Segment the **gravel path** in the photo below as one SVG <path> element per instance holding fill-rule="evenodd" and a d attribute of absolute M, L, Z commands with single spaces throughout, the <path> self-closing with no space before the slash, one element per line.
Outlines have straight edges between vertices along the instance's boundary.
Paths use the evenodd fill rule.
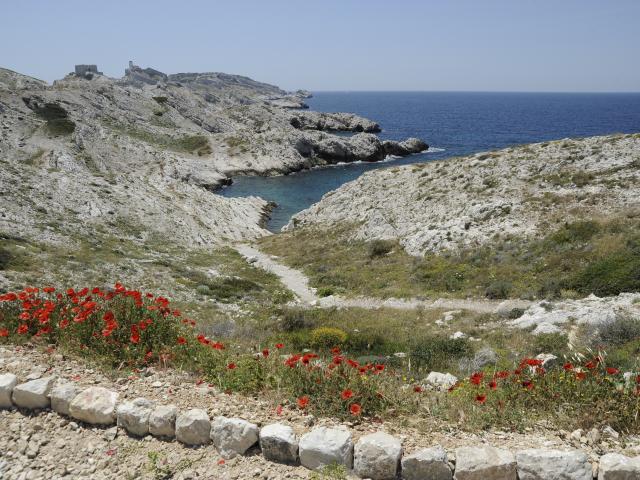
<path fill-rule="evenodd" d="M 250 263 L 277 275 L 285 286 L 295 294 L 301 303 L 322 308 L 339 307 L 350 307 L 370 309 L 387 308 L 410 310 L 419 308 L 430 309 L 459 309 L 470 310 L 482 313 L 493 313 L 499 310 L 518 308 L 526 308 L 532 304 L 528 301 L 515 299 L 500 301 L 465 299 L 447 299 L 441 298 L 433 300 L 407 299 L 383 299 L 368 297 L 346 298 L 336 296 L 318 297 L 313 288 L 309 286 L 309 279 L 303 272 L 286 266 L 278 262 L 277 258 L 246 244 L 235 245 L 236 250 Z"/>

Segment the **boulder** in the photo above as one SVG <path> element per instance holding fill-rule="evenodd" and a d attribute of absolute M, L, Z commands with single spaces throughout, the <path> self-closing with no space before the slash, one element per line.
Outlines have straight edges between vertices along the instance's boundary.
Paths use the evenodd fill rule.
<path fill-rule="evenodd" d="M 598 472 L 598 480 L 635 480 L 640 479 L 640 456 L 632 458 L 616 453 L 608 453 L 599 458 L 600 460 Z"/>
<path fill-rule="evenodd" d="M 298 440 L 292 428 L 283 424 L 276 423 L 268 425 L 262 428 L 259 434 L 259 442 L 264 457 L 268 460 L 280 463 L 289 464 L 296 464 L 298 460 Z"/>
<path fill-rule="evenodd" d="M 402 450 L 402 446 L 400 440 L 384 432 L 377 432 L 372 434 L 366 435 L 359 439 L 354 448 L 354 470 L 356 474 L 363 478 L 370 478 L 373 480 L 392 480 L 396 478 L 398 472 Z"/>
<path fill-rule="evenodd" d="M 413 154 L 422 152 L 429 149 L 429 147 L 427 143 L 415 137 L 411 137 L 401 142 L 400 141 L 400 146 L 409 154 Z"/>
<path fill-rule="evenodd" d="M 461 447 L 456 450 L 456 457 L 455 480 L 516 480 L 517 476 L 516 460 L 513 454 L 509 451 L 488 446 L 482 446 L 480 447 Z"/>
<path fill-rule="evenodd" d="M 12 393 L 14 388 L 17 383 L 17 377 L 13 374 L 10 373 L 0 374 L 0 409 L 7 409 L 13 407 L 12 398 Z"/>
<path fill-rule="evenodd" d="M 327 465 L 336 464 L 343 465 L 349 469 L 352 469 L 353 459 L 353 444 L 350 432 L 345 429 L 322 427 L 318 427 L 301 437 L 299 444 L 299 452 L 300 462 L 304 467 L 315 470 Z"/>
<path fill-rule="evenodd" d="M 191 409 L 178 415 L 175 424 L 175 434 L 178 441 L 187 445 L 202 445 L 210 442 L 210 434 L 211 424 L 207 412 L 200 409 Z"/>
<path fill-rule="evenodd" d="M 452 480 L 452 472 L 447 460 L 447 455 L 443 447 L 438 445 L 434 447 L 420 450 L 410 455 L 403 457 L 401 462 L 402 478 L 405 480 L 421 480 L 425 479 L 434 480 Z"/>
<path fill-rule="evenodd" d="M 550 334 L 561 333 L 562 329 L 554 324 L 547 322 L 543 322 L 538 324 L 532 332 L 533 335 Z"/>
<path fill-rule="evenodd" d="M 447 373 L 434 372 L 430 372 L 424 381 L 428 385 L 440 390 L 447 390 L 458 382 L 458 378 L 451 374 Z"/>
<path fill-rule="evenodd" d="M 51 390 L 49 395 L 51 403 L 52 410 L 63 415 L 69 415 L 69 408 L 72 401 L 78 393 L 78 389 L 74 383 L 65 381 L 63 382 L 58 382 Z"/>
<path fill-rule="evenodd" d="M 154 403 L 144 398 L 136 398 L 134 400 L 120 404 L 117 408 L 116 413 L 118 426 L 125 429 L 131 435 L 142 437 L 149 433 L 149 417 L 155 406 Z"/>
<path fill-rule="evenodd" d="M 39 409 L 48 408 L 50 405 L 49 393 L 55 381 L 55 377 L 45 377 L 26 382 L 22 384 L 16 385 L 13 389 L 12 400 L 15 405 L 22 408 L 33 409 Z"/>
<path fill-rule="evenodd" d="M 77 395 L 71 402 L 69 406 L 69 415 L 73 418 L 90 424 L 103 425 L 110 425 L 114 423 L 116 418 L 115 415 L 118 394 L 105 388 L 94 386 L 86 389 Z"/>
<path fill-rule="evenodd" d="M 210 437 L 222 457 L 226 459 L 231 459 L 238 455 L 242 455 L 251 447 L 258 442 L 259 434 L 259 430 L 258 426 L 245 420 L 237 418 L 228 418 L 220 416 L 214 419 L 211 430 Z"/>
<path fill-rule="evenodd" d="M 154 436 L 159 437 L 171 438 L 175 436 L 175 424 L 178 411 L 177 407 L 173 405 L 163 405 L 155 408 L 151 413 L 149 417 L 149 433 Z"/>
<path fill-rule="evenodd" d="M 551 478 L 559 480 L 592 480 L 592 467 L 585 453 L 577 450 L 569 451 L 538 449 L 527 449 L 529 450 L 518 451 L 516 455 L 519 480 L 545 480 Z"/>
<path fill-rule="evenodd" d="M 558 362 L 558 357 L 552 354 L 545 353 L 541 353 L 534 358 L 541 361 L 542 361 L 542 367 L 546 369 L 549 369 L 554 367 L 557 366 Z"/>

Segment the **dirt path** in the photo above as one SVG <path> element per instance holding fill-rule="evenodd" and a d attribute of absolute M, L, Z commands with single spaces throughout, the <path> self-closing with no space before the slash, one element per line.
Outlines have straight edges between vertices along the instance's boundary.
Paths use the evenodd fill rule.
<path fill-rule="evenodd" d="M 441 298 L 433 300 L 405 299 L 383 299 L 368 297 L 347 298 L 332 296 L 320 298 L 316 295 L 315 290 L 309 286 L 309 279 L 303 272 L 286 266 L 278 262 L 277 259 L 247 244 L 240 244 L 235 246 L 236 250 L 250 263 L 277 275 L 285 286 L 295 294 L 301 303 L 311 306 L 318 306 L 322 308 L 339 307 L 351 307 L 371 309 L 384 308 L 392 308 L 404 310 L 411 310 L 419 308 L 432 309 L 457 309 L 470 310 L 482 313 L 492 313 L 500 309 L 527 308 L 532 302 L 517 299 L 500 301 L 465 299 L 447 299 Z"/>

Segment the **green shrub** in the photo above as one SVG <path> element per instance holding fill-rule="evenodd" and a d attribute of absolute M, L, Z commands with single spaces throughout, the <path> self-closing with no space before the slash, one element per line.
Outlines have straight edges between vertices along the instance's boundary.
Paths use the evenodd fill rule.
<path fill-rule="evenodd" d="M 567 345 L 568 341 L 566 335 L 559 333 L 547 333 L 541 334 L 535 336 L 533 349 L 535 354 L 545 353 L 549 353 L 557 355 L 561 354 L 567 351 Z"/>
<path fill-rule="evenodd" d="M 320 297 L 326 297 L 331 296 L 335 294 L 335 290 L 334 288 L 329 286 L 324 286 L 326 287 L 321 287 L 317 289 L 317 295 Z"/>
<path fill-rule="evenodd" d="M 485 293 L 485 297 L 492 299 L 507 299 L 512 289 L 512 285 L 511 282 L 501 280 L 492 283 L 486 288 Z"/>
<path fill-rule="evenodd" d="M 168 97 L 164 96 L 154 96 L 153 99 L 155 101 L 159 104 L 163 104 L 167 102 L 168 101 Z"/>
<path fill-rule="evenodd" d="M 603 342 L 607 345 L 621 345 L 631 341 L 640 339 L 640 319 L 629 315 L 619 315 L 614 319 L 604 323 L 598 327 L 599 341 Z"/>
<path fill-rule="evenodd" d="M 600 232 L 600 227 L 597 222 L 589 220 L 590 221 L 578 221 L 570 223 L 567 223 L 556 232 L 549 237 L 550 241 L 560 244 L 575 243 L 583 243 L 588 241 L 595 235 Z"/>
<path fill-rule="evenodd" d="M 508 316 L 509 319 L 517 319 L 521 317 L 524 313 L 526 309 L 520 308 L 514 308 L 509 311 Z"/>
<path fill-rule="evenodd" d="M 635 244 L 633 247 L 615 251 L 602 258 L 595 259 L 585 267 L 574 275 L 568 283 L 570 288 L 586 295 L 593 293 L 598 296 L 612 296 L 624 292 L 634 292 L 640 290 L 640 249 Z"/>
<path fill-rule="evenodd" d="M 343 345 L 346 341 L 348 337 L 345 331 L 338 328 L 332 327 L 321 327 L 312 330 L 310 336 L 311 344 L 314 348 L 323 349 L 329 349 L 334 347 Z"/>
<path fill-rule="evenodd" d="M 282 313 L 282 317 L 280 321 L 280 328 L 285 332 L 292 332 L 304 329 L 310 327 L 310 322 L 307 321 L 305 309 L 299 308 L 285 308 Z"/>
<path fill-rule="evenodd" d="M 452 339 L 442 336 L 434 336 L 432 337 L 426 337 L 416 342 L 411 348 L 410 355 L 412 360 L 417 366 L 424 367 L 431 369 L 446 368 L 456 360 L 473 355 L 473 349 L 470 343 L 467 339 Z"/>
<path fill-rule="evenodd" d="M 386 255 L 392 251 L 394 247 L 395 243 L 389 240 L 382 240 L 378 239 L 372 241 L 368 243 L 367 250 L 367 254 L 369 258 L 373 258 L 380 257 Z"/>

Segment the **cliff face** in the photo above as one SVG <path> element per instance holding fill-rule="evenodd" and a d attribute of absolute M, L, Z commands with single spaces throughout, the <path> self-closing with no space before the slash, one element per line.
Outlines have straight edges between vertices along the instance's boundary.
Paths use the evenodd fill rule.
<path fill-rule="evenodd" d="M 435 162 L 374 170 L 328 194 L 318 203 L 293 217 L 287 229 L 309 226 L 333 228 L 342 224 L 356 225 L 352 236 L 363 239 L 398 239 L 408 252 L 415 255 L 482 245 L 498 237 L 543 235 L 552 229 L 576 219 L 619 215 L 640 216 L 640 134 L 546 142 Z"/>
<path fill-rule="evenodd" d="M 112 79 L 93 71 L 82 75 L 70 74 L 52 85 L 0 68 L 0 163 L 1 203 L 0 232 L 32 239 L 62 243 L 106 229 L 112 234 L 144 240 L 156 236 L 183 246 L 212 245 L 231 240 L 251 239 L 267 233 L 261 226 L 267 202 L 257 198 L 228 199 L 211 192 L 228 181 L 231 174 L 256 173 L 261 174 L 284 173 L 330 162 L 383 158 L 387 148 L 374 134 L 362 133 L 353 138 L 342 138 L 322 130 L 376 131 L 374 123 L 350 114 L 331 115 L 302 111 L 307 92 L 288 94 L 277 87 L 243 77 L 219 73 L 188 73 L 169 75 L 154 70 L 131 65 L 122 79 Z"/>

